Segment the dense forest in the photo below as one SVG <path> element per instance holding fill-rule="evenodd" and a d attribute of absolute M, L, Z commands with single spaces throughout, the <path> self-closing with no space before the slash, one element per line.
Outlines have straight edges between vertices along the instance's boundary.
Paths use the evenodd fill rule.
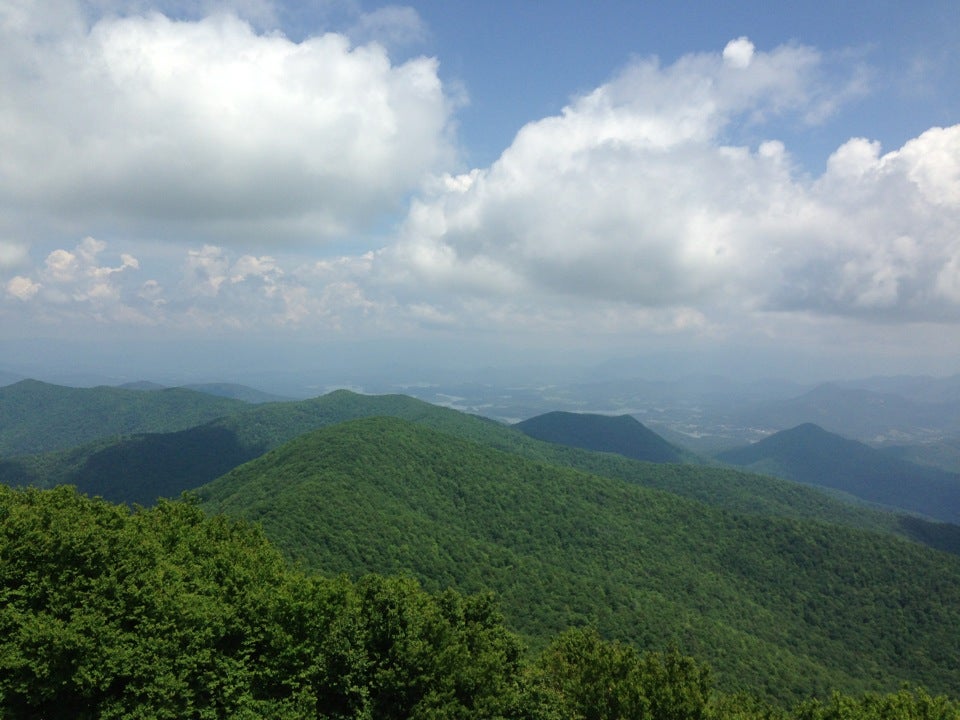
<path fill-rule="evenodd" d="M 960 716 L 958 703 L 915 687 L 884 694 L 834 694 L 779 708 L 747 694 L 727 694 L 715 688 L 709 667 L 671 648 L 644 651 L 602 638 L 590 627 L 558 633 L 541 652 L 532 653 L 505 625 L 495 598 L 488 593 L 426 592 L 413 579 L 368 575 L 355 580 L 307 573 L 285 562 L 256 526 L 207 515 L 193 503 L 164 501 L 151 510 L 133 510 L 81 495 L 71 488 L 17 491 L 0 487 L 0 711 L 7 718 L 487 718 L 708 720 L 764 718 L 949 720 Z"/>
<path fill-rule="evenodd" d="M 774 434 L 749 446 L 731 449 L 717 454 L 716 458 L 726 463 L 800 482 L 832 488 L 871 502 L 902 509 L 955 524 L 960 522 L 960 475 L 938 468 L 916 464 L 826 431 L 814 424 L 807 423 Z"/>
<path fill-rule="evenodd" d="M 960 552 L 960 528 L 914 516 L 895 515 L 858 506 L 795 483 L 726 468 L 691 464 L 658 464 L 654 466 L 614 452 L 592 452 L 563 443 L 570 437 L 553 435 L 554 442 L 544 442 L 528 436 L 519 428 L 400 395 L 367 396 L 341 389 L 306 401 L 276 402 L 253 406 L 242 404 L 221 418 L 181 430 L 116 436 L 113 417 L 103 423 L 102 405 L 113 397 L 114 388 L 97 388 L 78 395 L 74 388 L 63 388 L 64 397 L 47 405 L 43 404 L 56 386 L 28 382 L 0 389 L 0 402 L 5 390 L 15 391 L 22 414 L 38 436 L 29 442 L 62 446 L 79 422 L 94 440 L 76 447 L 34 455 L 14 454 L 0 458 L 0 483 L 15 486 L 49 487 L 60 484 L 76 485 L 83 492 L 117 502 L 152 505 L 158 497 L 177 498 L 180 494 L 210 482 L 234 468 L 312 430 L 353 419 L 378 416 L 398 417 L 461 438 L 536 460 L 649 487 L 655 487 L 716 506 L 752 514 L 820 520 L 897 534 L 950 552 Z M 648 430 L 638 423 L 614 419 L 623 432 L 614 433 L 613 450 L 650 448 Z M 149 426 L 168 416 L 161 406 L 140 400 L 137 426 Z M 562 416 L 578 421 L 579 436 L 597 434 L 598 416 Z M 0 433 L 23 434 L 0 413 Z M 65 419 L 44 423 L 46 413 L 56 414 L 69 405 Z M 31 387 L 43 403 L 27 403 Z M 666 443 L 658 437 L 653 447 Z"/>
<path fill-rule="evenodd" d="M 674 645 L 714 666 L 716 679 L 724 689 L 750 691 L 776 701 L 794 701 L 813 691 L 890 689 L 905 679 L 945 692 L 960 693 L 960 679 L 947 659 L 960 653 L 960 559 L 885 535 L 817 522 L 749 515 L 717 508 L 663 491 L 522 458 L 394 418 L 368 418 L 339 424 L 307 434 L 197 490 L 206 509 L 258 522 L 287 557 L 308 569 L 351 574 L 410 572 L 431 591 L 451 587 L 470 593 L 493 588 L 501 597 L 507 621 L 536 648 L 567 627 L 592 623 L 605 636 L 641 647 Z"/>
<path fill-rule="evenodd" d="M 959 718 L 960 527 L 867 507 L 801 484 L 716 466 L 674 447 L 632 418 L 551 412 L 514 427 L 399 395 L 365 396 L 341 390 L 310 400 L 252 404 L 184 389 L 98 388 L 80 391 L 27 381 L 1 390 L 0 439 L 9 444 L 0 464 L 0 485 L 0 717 L 660 718 L 827 719 Z"/>

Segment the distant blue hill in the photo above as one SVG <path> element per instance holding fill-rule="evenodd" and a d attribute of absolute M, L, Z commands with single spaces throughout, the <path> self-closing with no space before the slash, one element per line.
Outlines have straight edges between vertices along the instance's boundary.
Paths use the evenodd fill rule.
<path fill-rule="evenodd" d="M 619 454 L 632 459 L 660 463 L 678 463 L 687 460 L 682 451 L 629 415 L 612 416 L 554 411 L 518 423 L 514 426 L 527 435 L 536 439 L 582 449 Z"/>
<path fill-rule="evenodd" d="M 926 442 L 946 437 L 960 435 L 960 401 L 952 399 L 948 393 L 942 402 L 917 401 L 893 394 L 829 384 L 823 384 L 800 396 L 752 407 L 735 414 L 734 421 L 743 426 L 784 430 L 808 423 L 813 423 L 829 431 L 875 444 L 882 443 L 906 444 L 919 441 Z"/>
<path fill-rule="evenodd" d="M 812 423 L 806 423 L 791 429 L 776 433 L 754 444 L 718 453 L 716 459 L 751 471 L 769 474 L 801 482 L 839 490 L 868 501 L 925 515 L 960 525 L 960 475 L 902 460 L 858 442 L 831 433 Z"/>
<path fill-rule="evenodd" d="M 165 389 L 167 386 L 162 385 L 151 381 L 142 380 L 140 381 L 129 382 L 116 386 L 120 389 L 146 391 L 156 391 Z"/>
<path fill-rule="evenodd" d="M 182 386 L 188 389 L 220 397 L 235 399 L 254 404 L 258 404 L 270 402 L 280 402 L 293 400 L 292 398 L 269 393 L 243 385 L 231 383 L 200 383 Z"/>

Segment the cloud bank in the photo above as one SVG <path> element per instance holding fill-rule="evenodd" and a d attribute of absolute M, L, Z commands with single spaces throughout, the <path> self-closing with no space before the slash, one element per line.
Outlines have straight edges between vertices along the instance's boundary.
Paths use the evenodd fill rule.
<path fill-rule="evenodd" d="M 0 147 L 0 203 L 5 211 L 43 215 L 82 233 L 96 227 L 119 227 L 138 235 L 252 240 L 275 244 L 348 236 L 397 211 L 407 193 L 417 188 L 428 173 L 451 166 L 454 151 L 448 127 L 451 109 L 432 58 L 416 58 L 395 66 L 379 43 L 355 46 L 344 35 L 329 33 L 294 43 L 278 33 L 263 33 L 227 11 L 194 20 L 173 20 L 158 13 L 104 17 L 88 25 L 77 7 L 67 3 L 14 3 L 0 7 Z"/>
<path fill-rule="evenodd" d="M 71 22 L 44 37 L 9 6 L 2 17 L 3 146 L 11 148 L 0 161 L 0 204 L 11 214 L 44 217 L 65 233 L 111 219 L 109 239 L 69 240 L 31 269 L 23 237 L 0 241 L 1 314 L 22 319 L 79 318 L 185 328 L 289 328 L 317 332 L 413 333 L 438 329 L 554 333 L 562 335 L 669 333 L 716 338 L 747 327 L 763 334 L 787 318 L 810 333 L 819 321 L 893 325 L 960 322 L 960 126 L 931 128 L 894 150 L 855 136 L 836 149 L 815 176 L 799 166 L 784 143 L 766 131 L 782 120 L 802 126 L 826 122 L 842 103 L 869 90 L 855 70 L 838 79 L 816 49 L 792 43 L 766 51 L 741 36 L 717 52 L 687 55 L 666 66 L 655 58 L 634 60 L 602 86 L 573 99 L 562 113 L 526 124 L 493 166 L 457 171 L 452 105 L 438 78 L 436 60 L 420 58 L 395 66 L 381 44 L 356 45 L 333 32 L 295 43 L 223 13 L 193 21 L 175 21 L 158 14 Z M 394 7 L 368 19 L 369 33 L 386 23 L 415 37 L 424 30 L 416 16 Z M 176 234 L 175 251 L 144 256 L 130 245 Z M 336 254 L 301 251 L 307 239 L 343 238 Z M 364 230 L 393 211 L 399 220 L 373 242 Z"/>
<path fill-rule="evenodd" d="M 561 114 L 526 125 L 493 167 L 445 179 L 431 195 L 415 201 L 398 244 L 382 254 L 384 273 L 399 284 L 433 289 L 438 304 L 467 295 L 509 303 L 534 298 L 543 306 L 607 303 L 689 317 L 694 313 L 719 320 L 746 313 L 786 311 L 891 320 L 960 321 L 957 269 L 960 265 L 960 126 L 931 129 L 897 150 L 882 154 L 878 143 L 855 137 L 836 150 L 820 178 L 810 178 L 796 167 L 784 145 L 774 138 L 751 147 L 724 142 L 731 126 L 760 125 L 769 117 L 790 112 L 808 122 L 822 118 L 848 89 L 823 85 L 819 55 L 809 47 L 785 46 L 764 54 L 742 37 L 717 54 L 688 56 L 665 68 L 653 59 L 634 63 L 607 84 L 572 102 Z"/>

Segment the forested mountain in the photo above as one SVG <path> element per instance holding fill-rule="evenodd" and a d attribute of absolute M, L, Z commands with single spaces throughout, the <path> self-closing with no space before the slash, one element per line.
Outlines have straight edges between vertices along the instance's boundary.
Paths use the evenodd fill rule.
<path fill-rule="evenodd" d="M 365 396 L 347 391 L 336 391 L 325 396 L 305 401 L 261 404 L 254 407 L 244 404 L 242 410 L 209 423 L 173 433 L 149 433 L 114 440 L 98 441 L 85 446 L 46 455 L 0 460 L 0 482 L 10 485 L 32 485 L 73 484 L 85 492 L 102 496 L 112 501 L 152 505 L 158 497 L 177 497 L 180 493 L 208 482 L 232 468 L 308 431 L 353 418 L 383 415 L 402 417 L 499 446 L 536 443 L 521 434 L 498 423 L 425 403 L 406 396 Z M 87 418 L 84 422 L 96 424 L 98 418 Z"/>
<path fill-rule="evenodd" d="M 413 573 L 431 590 L 451 586 L 470 592 L 492 587 L 501 597 L 508 622 L 538 647 L 567 626 L 594 625 L 602 635 L 646 647 L 676 646 L 712 664 L 722 689 L 743 689 L 784 700 L 835 687 L 849 691 L 894 689 L 903 680 L 922 683 L 936 691 L 960 692 L 953 662 L 960 652 L 960 559 L 887 536 L 820 523 L 746 515 L 718 509 L 671 494 L 521 458 L 401 420 L 381 417 L 342 423 L 305 435 L 239 468 L 198 491 L 206 509 L 260 522 L 267 536 L 304 568 L 358 576 L 364 572 Z"/>
<path fill-rule="evenodd" d="M 179 387 L 220 397 L 230 398 L 253 404 L 287 401 L 293 398 L 280 396 L 243 385 L 232 383 L 194 383 L 180 386 Z M 147 391 L 153 391 L 167 389 L 167 386 L 147 381 L 137 381 L 119 385 L 120 388 Z"/>
<path fill-rule="evenodd" d="M 733 416 L 739 424 L 781 431 L 807 423 L 816 424 L 831 432 L 872 444 L 915 442 L 924 442 L 948 436 L 960 436 L 960 400 L 955 399 L 941 402 L 923 401 L 866 389 L 843 387 L 833 384 L 823 384 L 795 398 L 768 403 L 737 413 Z"/>
<path fill-rule="evenodd" d="M 752 695 L 719 691 L 709 667 L 674 650 L 656 652 L 605 640 L 592 628 L 571 629 L 553 637 L 542 652 L 531 654 L 507 627 L 490 593 L 465 596 L 451 590 L 427 594 L 412 579 L 366 576 L 356 581 L 308 574 L 285 563 L 254 526 L 204 515 L 196 505 L 166 501 L 153 509 L 136 511 L 80 496 L 71 489 L 13 491 L 0 486 L 0 716 L 12 719 L 93 720 L 97 718 L 227 718 L 429 720 L 484 718 L 540 720 L 652 718 L 672 720 L 952 720 L 960 714 L 959 703 L 917 687 L 886 694 L 810 696 L 796 707 L 773 706 Z"/>
<path fill-rule="evenodd" d="M 683 465 L 659 465 L 538 441 L 512 427 L 400 395 L 367 396 L 341 390 L 312 400 L 256 406 L 198 427 L 173 433 L 145 434 L 117 440 L 107 440 L 56 453 L 0 460 L 0 481 L 10 486 L 72 484 L 84 492 L 114 501 L 152 505 L 158 497 L 176 498 L 183 492 L 207 483 L 229 470 L 303 433 L 350 419 L 383 415 L 406 419 L 460 437 L 529 458 L 640 485 L 659 488 L 716 506 L 754 514 L 817 519 L 902 535 L 953 552 L 960 552 L 960 534 L 947 527 L 857 507 L 796 483 L 726 469 Z"/>
<path fill-rule="evenodd" d="M 893 445 L 882 448 L 883 452 L 903 460 L 923 465 L 928 465 L 955 473 L 960 473 L 960 436 L 922 445 Z"/>
<path fill-rule="evenodd" d="M 0 389 L 0 457 L 65 449 L 101 438 L 114 437 L 136 433 L 174 431 L 189 428 L 247 407 L 244 402 L 180 388 L 149 392 L 109 387 L 77 388 L 54 385 L 33 380 L 24 380 Z"/>
<path fill-rule="evenodd" d="M 187 389 L 194 390 L 216 396 L 236 399 L 253 404 L 258 404 L 270 402 L 281 402 L 291 400 L 290 398 L 266 392 L 243 385 L 232 383 L 199 383 L 182 386 Z"/>
<path fill-rule="evenodd" d="M 879 393 L 898 395 L 910 400 L 933 403 L 955 402 L 960 401 L 960 373 L 946 377 L 918 376 L 884 376 L 867 378 L 839 383 L 843 387 L 863 389 Z"/>
<path fill-rule="evenodd" d="M 616 453 L 632 459 L 660 463 L 677 463 L 693 459 L 691 455 L 676 447 L 629 415 L 610 416 L 597 414 L 554 411 L 519 422 L 514 426 L 526 434 L 540 440 L 595 451 Z"/>
<path fill-rule="evenodd" d="M 960 525 L 960 475 L 902 460 L 858 442 L 841 437 L 812 424 L 804 424 L 789 430 L 777 433 L 752 445 L 719 453 L 716 459 L 757 472 L 767 473 L 797 481 L 839 490 L 871 502 L 925 515 Z"/>
<path fill-rule="evenodd" d="M 142 391 L 153 391 L 166 389 L 168 386 L 150 381 L 142 380 L 140 381 L 136 381 L 128 382 L 115 386 L 121 389 L 137 390 Z"/>

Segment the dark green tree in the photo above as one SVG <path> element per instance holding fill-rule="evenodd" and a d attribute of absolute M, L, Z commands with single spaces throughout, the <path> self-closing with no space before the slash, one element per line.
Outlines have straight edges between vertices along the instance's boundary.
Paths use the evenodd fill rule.
<path fill-rule="evenodd" d="M 572 717 L 584 720 L 700 720 L 706 717 L 711 688 L 708 669 L 676 651 L 641 654 L 631 646 L 602 640 L 594 629 L 574 629 L 561 634 L 542 654 L 534 670 L 534 692 L 540 703 L 555 710 L 559 706 Z"/>

